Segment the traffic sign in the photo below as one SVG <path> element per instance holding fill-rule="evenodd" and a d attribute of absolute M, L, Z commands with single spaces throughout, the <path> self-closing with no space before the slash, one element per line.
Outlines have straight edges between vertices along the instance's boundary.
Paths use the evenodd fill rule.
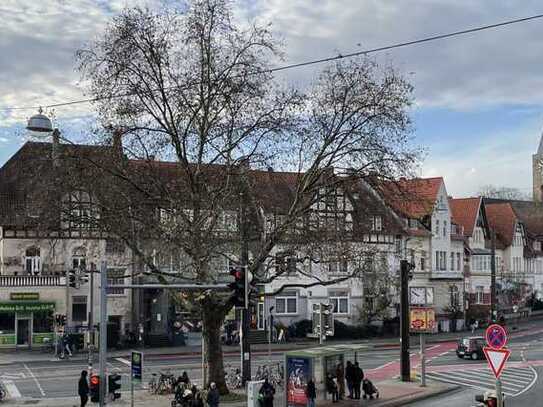
<path fill-rule="evenodd" d="M 490 348 L 495 349 L 500 349 L 504 347 L 507 342 L 507 334 L 504 328 L 500 325 L 496 324 L 491 324 L 487 329 L 485 334 L 487 343 Z"/>
<path fill-rule="evenodd" d="M 488 363 L 496 378 L 499 378 L 505 365 L 505 364 L 511 353 L 511 351 L 507 349 L 495 349 L 488 347 L 484 347 L 483 350 L 485 354 Z"/>

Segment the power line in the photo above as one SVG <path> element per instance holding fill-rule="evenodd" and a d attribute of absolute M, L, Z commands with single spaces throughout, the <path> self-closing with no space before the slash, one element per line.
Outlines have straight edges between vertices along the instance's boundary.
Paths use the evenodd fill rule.
<path fill-rule="evenodd" d="M 254 73 L 270 73 L 319 64 L 364 55 L 410 46 L 433 41 L 445 39 L 482 31 L 525 22 L 532 20 L 543 18 L 543 14 L 538 14 L 530 16 L 506 21 L 498 23 L 471 28 L 444 34 L 440 34 L 410 41 L 397 43 L 390 45 L 350 53 L 337 55 L 324 58 L 311 60 L 277 67 L 266 70 L 259 71 Z M 48 108 L 53 108 L 93 102 L 109 99 L 118 98 L 129 96 L 136 94 L 134 91 L 129 93 L 113 96 L 83 99 L 46 105 L 21 107 L 0 107 L 0 111 L 27 110 L 35 110 L 41 107 Z"/>

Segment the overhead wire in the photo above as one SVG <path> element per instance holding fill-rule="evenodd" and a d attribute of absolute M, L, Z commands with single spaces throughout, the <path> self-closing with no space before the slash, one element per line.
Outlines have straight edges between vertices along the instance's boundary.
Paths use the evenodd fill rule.
<path fill-rule="evenodd" d="M 340 54 L 324 58 L 317 59 L 291 64 L 254 72 L 252 74 L 272 73 L 329 62 L 395 49 L 459 36 L 482 31 L 525 22 L 543 18 L 543 14 L 537 14 L 526 17 L 504 21 L 497 23 L 480 26 L 442 34 L 435 35 L 410 41 L 402 42 L 384 46 L 344 54 Z M 55 108 L 112 99 L 126 97 L 136 94 L 136 92 L 129 92 L 120 95 L 91 98 L 75 100 L 51 104 L 44 104 L 32 106 L 12 107 L 0 107 L 0 111 L 31 110 L 42 108 L 50 109 Z"/>

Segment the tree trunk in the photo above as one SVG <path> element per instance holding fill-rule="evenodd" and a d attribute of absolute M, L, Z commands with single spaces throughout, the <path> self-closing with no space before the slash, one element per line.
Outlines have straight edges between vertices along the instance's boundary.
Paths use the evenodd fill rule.
<path fill-rule="evenodd" d="M 226 394 L 229 392 L 225 381 L 222 345 L 220 337 L 220 330 L 225 317 L 224 313 L 221 311 L 220 307 L 211 307 L 207 306 L 202 310 L 203 320 L 203 339 L 205 342 L 206 355 L 204 360 L 207 365 L 207 383 L 215 382 L 221 394 Z"/>

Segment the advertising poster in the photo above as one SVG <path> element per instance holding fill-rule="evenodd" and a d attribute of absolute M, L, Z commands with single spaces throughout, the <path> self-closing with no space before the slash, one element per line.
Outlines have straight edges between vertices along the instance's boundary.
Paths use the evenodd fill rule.
<path fill-rule="evenodd" d="M 304 407 L 307 405 L 306 386 L 312 374 L 311 367 L 311 361 L 309 358 L 297 357 L 287 357 L 287 385 L 286 389 L 287 395 L 287 407 Z"/>

